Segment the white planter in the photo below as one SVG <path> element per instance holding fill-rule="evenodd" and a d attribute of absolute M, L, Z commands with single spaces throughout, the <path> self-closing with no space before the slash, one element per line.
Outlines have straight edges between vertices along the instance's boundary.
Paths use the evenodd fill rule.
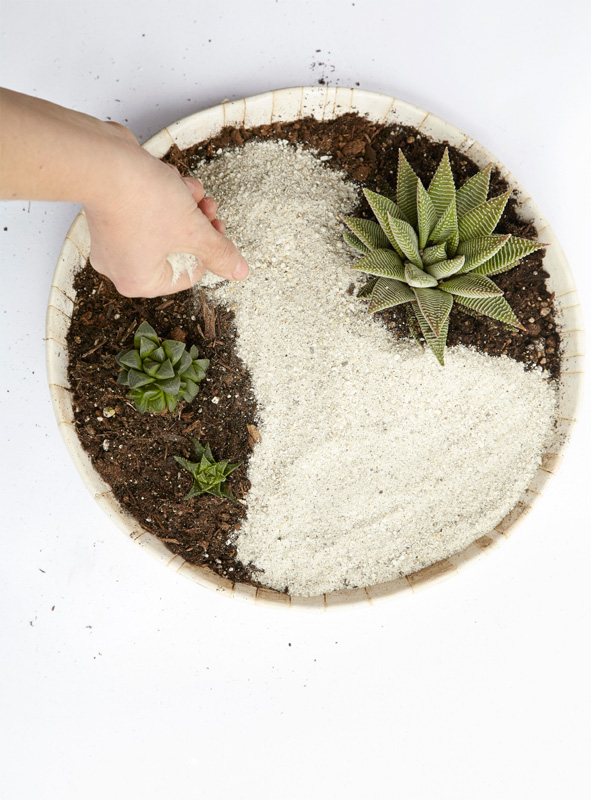
<path fill-rule="evenodd" d="M 369 588 L 333 592 L 313 598 L 291 598 L 273 591 L 230 582 L 207 569 L 190 564 L 179 555 L 174 556 L 156 536 L 147 532 L 119 505 L 112 492 L 93 467 L 76 434 L 71 392 L 67 377 L 68 356 L 66 342 L 75 296 L 73 285 L 75 275 L 85 264 L 91 248 L 85 215 L 79 214 L 67 234 L 56 269 L 50 294 L 46 325 L 48 377 L 52 401 L 62 436 L 88 490 L 110 519 L 141 547 L 154 555 L 170 568 L 202 585 L 227 595 L 247 598 L 253 601 L 306 608 L 324 608 L 357 602 L 373 603 L 403 591 L 416 591 L 456 572 L 470 561 L 486 552 L 513 532 L 541 495 L 547 481 L 559 466 L 579 412 L 582 395 L 584 342 L 583 319 L 573 278 L 562 250 L 551 228 L 529 196 L 503 165 L 476 141 L 442 119 L 403 101 L 379 94 L 355 89 L 318 86 L 284 89 L 230 102 L 196 113 L 165 128 L 144 144 L 147 151 L 160 158 L 175 144 L 182 150 L 214 135 L 225 125 L 253 126 L 310 116 L 320 119 L 330 119 L 350 111 L 369 116 L 372 121 L 414 126 L 438 141 L 446 141 L 465 153 L 481 168 L 492 161 L 514 190 L 523 220 L 535 222 L 539 239 L 552 245 L 546 252 L 544 266 L 549 274 L 549 290 L 555 293 L 556 322 L 561 336 L 563 365 L 560 381 L 557 426 L 550 446 L 531 484 L 511 513 L 492 530 L 459 553 L 408 576 Z"/>

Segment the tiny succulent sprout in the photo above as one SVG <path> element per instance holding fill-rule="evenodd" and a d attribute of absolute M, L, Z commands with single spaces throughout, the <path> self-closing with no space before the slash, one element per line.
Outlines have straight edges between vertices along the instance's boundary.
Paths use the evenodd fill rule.
<path fill-rule="evenodd" d="M 160 413 L 173 412 L 181 399 L 190 403 L 198 393 L 198 384 L 204 377 L 209 364 L 208 359 L 198 359 L 199 352 L 196 346 L 192 346 L 188 352 L 184 343 L 173 340 L 161 341 L 152 326 L 144 321 L 138 327 L 134 335 L 134 347 L 117 355 L 116 360 L 121 369 L 118 378 L 118 383 L 131 387 L 126 397 L 134 402 L 137 409 L 141 412 Z"/>
<path fill-rule="evenodd" d="M 494 233 L 511 193 L 510 191 L 487 200 L 492 164 L 477 173 L 456 190 L 447 148 L 427 190 L 400 150 L 398 163 L 396 192 L 386 189 L 383 195 L 365 189 L 364 194 L 378 222 L 348 217 L 344 221 L 349 230 L 344 233 L 345 241 L 364 255 L 352 268 L 373 276 L 357 295 L 370 298 L 369 313 L 406 303 L 411 330 L 419 330 L 438 360 L 443 365 L 450 313 L 454 302 L 468 313 L 488 316 L 514 328 L 524 329 L 499 288 L 490 278 L 516 266 L 521 258 L 547 245 L 519 237 Z"/>
<path fill-rule="evenodd" d="M 187 499 L 208 493 L 220 498 L 237 499 L 226 485 L 226 481 L 229 475 L 240 466 L 240 463 L 232 464 L 226 460 L 215 462 L 208 443 L 203 447 L 197 440 L 193 440 L 194 451 L 197 460 L 193 462 L 181 457 L 175 456 L 175 460 L 192 475 L 194 480 L 192 488 L 186 496 Z"/>

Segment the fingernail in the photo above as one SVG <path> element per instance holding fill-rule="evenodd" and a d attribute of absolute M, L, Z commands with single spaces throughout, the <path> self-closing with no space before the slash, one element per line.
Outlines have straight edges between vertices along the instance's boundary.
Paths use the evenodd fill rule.
<path fill-rule="evenodd" d="M 232 274 L 232 278 L 236 280 L 240 280 L 244 279 L 248 275 L 249 269 L 248 265 L 244 258 L 241 257 L 239 261 Z"/>

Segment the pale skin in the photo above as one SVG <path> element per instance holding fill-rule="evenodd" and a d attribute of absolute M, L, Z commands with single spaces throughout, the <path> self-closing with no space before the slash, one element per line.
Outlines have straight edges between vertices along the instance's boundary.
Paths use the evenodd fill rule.
<path fill-rule="evenodd" d="M 197 179 L 180 176 L 177 170 L 168 166 L 142 149 L 131 132 L 117 123 L 105 122 L 36 98 L 0 89 L 0 199 L 82 202 L 89 228 L 91 241 L 90 262 L 95 269 L 112 280 L 120 294 L 130 297 L 156 297 L 187 289 L 208 270 L 228 280 L 243 280 L 248 274 L 248 265 L 235 246 L 225 235 L 225 224 L 216 217 L 217 205 L 214 199 L 206 196 L 202 185 Z M 197 257 L 197 265 L 191 274 L 184 273 L 175 283 L 167 254 L 184 251 Z"/>

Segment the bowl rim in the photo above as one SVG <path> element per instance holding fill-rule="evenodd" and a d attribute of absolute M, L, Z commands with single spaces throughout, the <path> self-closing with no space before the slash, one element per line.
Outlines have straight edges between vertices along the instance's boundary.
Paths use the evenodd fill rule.
<path fill-rule="evenodd" d="M 217 575 L 207 568 L 189 564 L 179 555 L 173 555 L 159 538 L 145 530 L 116 500 L 111 489 L 97 473 L 76 435 L 72 397 L 67 375 L 68 356 L 66 338 L 75 302 L 74 276 L 86 263 L 90 249 L 88 229 L 83 212 L 79 213 L 66 235 L 52 281 L 46 319 L 46 361 L 50 394 L 60 433 L 88 491 L 109 517 L 128 537 L 171 569 L 201 585 L 225 595 L 276 607 L 310 609 L 344 608 L 352 604 L 381 602 L 399 594 L 414 593 L 455 574 L 466 565 L 492 550 L 515 530 L 541 496 L 546 483 L 559 467 L 581 409 L 584 374 L 584 326 L 582 312 L 570 267 L 554 233 L 534 202 L 519 183 L 497 158 L 474 139 L 443 119 L 410 103 L 384 94 L 348 87 L 301 86 L 275 90 L 223 103 L 193 113 L 160 130 L 141 146 L 153 155 L 162 158 L 175 144 L 182 149 L 212 136 L 226 125 L 252 126 L 313 116 L 318 119 L 329 119 L 350 112 L 357 112 L 377 122 L 410 125 L 439 142 L 449 142 L 482 167 L 492 162 L 514 189 L 521 215 L 535 222 L 538 232 L 551 245 L 543 262 L 550 275 L 549 282 L 554 294 L 563 347 L 562 358 L 563 370 L 559 381 L 557 421 L 552 441 L 529 487 L 513 509 L 494 529 L 459 552 L 414 573 L 371 587 L 335 591 L 312 597 L 289 596 L 272 590 L 234 583 Z"/>

